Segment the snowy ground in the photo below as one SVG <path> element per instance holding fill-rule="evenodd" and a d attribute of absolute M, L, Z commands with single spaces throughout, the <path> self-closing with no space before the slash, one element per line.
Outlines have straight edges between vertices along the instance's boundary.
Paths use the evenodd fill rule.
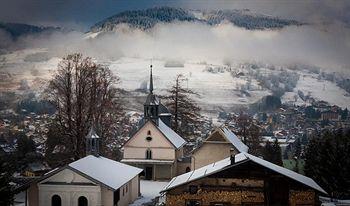
<path fill-rule="evenodd" d="M 298 95 L 298 90 L 302 91 L 305 95 L 309 95 L 317 100 L 322 100 L 327 102 L 331 105 L 335 105 L 339 106 L 343 108 L 350 108 L 350 95 L 343 89 L 339 87 L 334 83 L 324 80 L 318 80 L 316 74 L 301 73 L 299 80 L 293 92 L 287 92 L 282 98 L 282 102 L 292 102 L 297 105 L 303 105 L 307 103 L 302 100 Z"/>
<path fill-rule="evenodd" d="M 215 105 L 226 106 L 241 105 L 253 103 L 265 96 L 269 94 L 269 91 L 260 89 L 256 80 L 252 79 L 250 84 L 251 90 L 249 91 L 251 96 L 241 96 L 240 91 L 241 87 L 247 85 L 247 77 L 232 77 L 231 73 L 228 71 L 212 73 L 205 70 L 209 67 L 223 67 L 223 65 L 214 65 L 186 62 L 183 67 L 165 67 L 166 61 L 156 60 L 152 62 L 153 66 L 154 82 L 155 92 L 158 94 L 162 94 L 175 83 L 175 78 L 178 74 L 182 74 L 185 79 L 183 85 L 198 93 L 197 101 L 202 105 L 206 105 L 215 106 Z M 105 63 L 110 64 L 111 70 L 121 77 L 121 87 L 129 91 L 133 91 L 144 87 L 149 82 L 149 70 L 150 60 L 137 58 L 122 58 L 116 61 Z"/>
<path fill-rule="evenodd" d="M 140 183 L 141 197 L 132 204 L 129 205 L 132 206 L 140 206 L 144 203 L 150 202 L 151 200 L 160 195 L 159 193 L 168 183 L 169 182 L 151 181 L 141 180 Z"/>

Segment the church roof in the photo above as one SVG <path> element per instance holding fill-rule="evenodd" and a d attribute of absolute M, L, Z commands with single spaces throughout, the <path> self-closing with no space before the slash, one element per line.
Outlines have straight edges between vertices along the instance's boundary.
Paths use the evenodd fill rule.
<path fill-rule="evenodd" d="M 159 105 L 160 103 L 159 99 L 155 94 L 151 93 L 149 93 L 144 104 L 145 105 Z"/>
<path fill-rule="evenodd" d="M 184 139 L 173 130 L 169 127 L 159 118 L 159 124 L 157 126 L 158 128 L 169 141 L 178 149 L 182 147 L 186 142 Z"/>
<path fill-rule="evenodd" d="M 224 159 L 197 169 L 193 171 L 174 177 L 163 189 L 161 192 L 165 192 L 171 189 L 175 188 L 179 186 L 208 176 L 219 172 L 232 167 L 251 161 L 273 171 L 290 178 L 307 186 L 325 194 L 328 193 L 324 190 L 312 179 L 280 166 L 276 165 L 272 163 L 244 152 L 235 155 L 235 164 L 231 165 L 230 157 Z"/>
<path fill-rule="evenodd" d="M 69 164 L 68 167 L 81 173 L 105 185 L 114 190 L 118 189 L 125 184 L 142 172 L 142 169 L 141 169 L 109 159 L 101 156 L 97 157 L 92 155 L 90 155 Z"/>

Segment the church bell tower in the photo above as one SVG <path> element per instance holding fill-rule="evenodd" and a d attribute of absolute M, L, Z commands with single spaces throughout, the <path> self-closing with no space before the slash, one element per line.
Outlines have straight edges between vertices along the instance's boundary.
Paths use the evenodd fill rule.
<path fill-rule="evenodd" d="M 87 136 L 86 137 L 86 155 L 93 155 L 97 157 L 99 156 L 100 138 L 96 133 L 93 127 L 92 126 Z"/>
<path fill-rule="evenodd" d="M 151 120 L 155 122 L 158 126 L 159 116 L 159 102 L 160 104 L 158 97 L 154 94 L 153 93 L 153 80 L 152 69 L 152 65 L 150 65 L 150 78 L 149 89 L 149 93 L 147 97 L 146 101 L 144 104 L 144 116 L 145 120 Z"/>

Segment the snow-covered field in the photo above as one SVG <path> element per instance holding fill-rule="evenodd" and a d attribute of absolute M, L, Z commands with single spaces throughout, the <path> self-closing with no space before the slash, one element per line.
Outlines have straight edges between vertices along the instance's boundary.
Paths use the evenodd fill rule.
<path fill-rule="evenodd" d="M 194 97 L 205 113 L 215 113 L 221 110 L 228 111 L 238 106 L 247 105 L 256 102 L 265 96 L 271 94 L 269 90 L 262 88 L 255 79 L 246 74 L 241 76 L 236 77 L 231 73 L 237 73 L 243 70 L 237 64 L 230 67 L 221 64 L 217 62 L 190 62 L 178 63 L 177 67 L 166 67 L 167 62 L 164 60 L 152 60 L 153 68 L 155 93 L 162 95 L 175 83 L 175 78 L 178 74 L 182 74 L 185 79 L 182 86 L 189 88 L 200 95 Z M 33 90 L 42 90 L 56 69 L 60 59 L 52 55 L 45 49 L 26 49 L 0 55 L 0 75 L 10 73 L 12 79 L 8 83 L 2 82 L 7 87 L 2 90 L 17 89 L 22 79 L 26 80 Z M 124 57 L 116 60 L 99 62 L 108 65 L 112 71 L 119 76 L 121 80 L 120 87 L 130 92 L 129 109 L 135 111 L 142 105 L 141 99 L 147 94 L 137 91 L 147 88 L 149 81 L 149 67 L 151 63 L 151 59 Z M 323 80 L 318 80 L 316 74 L 312 74 L 305 71 L 298 71 L 300 77 L 296 87 L 293 92 L 287 92 L 282 98 L 282 102 L 288 102 L 293 104 L 302 105 L 307 104 L 298 95 L 298 90 L 302 91 L 305 95 L 309 95 L 317 100 L 323 100 L 342 107 L 350 107 L 350 97 L 345 90 L 341 89 L 334 83 Z M 269 69 L 265 69 L 264 73 L 278 72 Z M 248 93 L 241 93 L 242 88 Z"/>
<path fill-rule="evenodd" d="M 324 80 L 318 80 L 316 74 L 301 73 L 301 75 L 294 91 L 286 93 L 282 98 L 282 102 L 292 102 L 296 105 L 301 105 L 305 104 L 309 104 L 305 102 L 298 96 L 298 90 L 302 91 L 305 95 L 309 95 L 317 100 L 322 100 L 327 102 L 331 105 L 335 105 L 339 106 L 343 108 L 350 108 L 350 95 L 343 89 L 339 87 L 334 83 Z"/>
<path fill-rule="evenodd" d="M 168 182 L 154 181 L 150 181 L 142 180 L 141 179 L 140 184 L 141 197 L 134 202 L 135 203 L 130 204 L 130 206 L 140 206 L 144 203 L 150 202 L 153 199 L 158 196 L 160 196 L 159 192 L 168 184 Z"/>
<path fill-rule="evenodd" d="M 241 87 L 247 85 L 247 77 L 233 77 L 229 71 L 213 73 L 206 70 L 209 67 L 225 67 L 222 65 L 215 65 L 195 63 L 185 63 L 183 67 L 165 67 L 166 62 L 159 60 L 152 60 L 153 70 L 155 93 L 159 94 L 163 94 L 175 83 L 175 79 L 178 74 L 182 74 L 185 79 L 182 86 L 189 88 L 199 94 L 199 96 L 194 98 L 203 106 L 232 106 L 242 104 L 248 104 L 253 103 L 265 96 L 269 94 L 269 91 L 259 88 L 257 81 L 253 79 L 251 81 L 251 87 L 250 96 L 243 96 L 240 92 Z M 109 62 L 111 70 L 120 76 L 121 80 L 121 87 L 127 90 L 131 91 L 145 87 L 149 80 L 149 66 L 151 62 L 150 60 L 135 58 L 122 58 L 113 62 Z"/>

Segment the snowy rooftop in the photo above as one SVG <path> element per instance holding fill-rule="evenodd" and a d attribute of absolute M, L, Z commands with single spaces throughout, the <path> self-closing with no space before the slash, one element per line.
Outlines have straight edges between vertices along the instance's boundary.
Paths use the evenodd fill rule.
<path fill-rule="evenodd" d="M 301 183 L 312 188 L 321 192 L 327 194 L 315 181 L 307 177 L 285 168 L 279 166 L 262 159 L 254 156 L 244 152 L 235 155 L 235 163 L 241 162 L 245 160 L 254 162 L 262 166 L 281 174 Z M 169 183 L 161 192 L 164 192 L 168 190 L 195 180 L 200 179 L 223 170 L 227 168 L 231 165 L 230 157 L 229 157 L 222 160 L 208 165 L 195 170 L 173 178 Z"/>
<path fill-rule="evenodd" d="M 115 190 L 116 190 L 136 176 L 143 171 L 141 169 L 130 166 L 101 156 L 97 157 L 92 155 L 90 155 L 69 164 L 69 168 L 70 167 L 82 173 Z"/>
<path fill-rule="evenodd" d="M 249 147 L 245 145 L 232 131 L 225 127 L 220 129 L 224 132 L 224 133 L 227 139 L 236 147 L 239 152 L 248 152 Z"/>
<path fill-rule="evenodd" d="M 159 123 L 158 127 L 159 129 L 164 135 L 177 149 L 183 146 L 186 142 L 185 140 L 174 131 L 170 128 L 160 119 L 159 118 Z"/>

